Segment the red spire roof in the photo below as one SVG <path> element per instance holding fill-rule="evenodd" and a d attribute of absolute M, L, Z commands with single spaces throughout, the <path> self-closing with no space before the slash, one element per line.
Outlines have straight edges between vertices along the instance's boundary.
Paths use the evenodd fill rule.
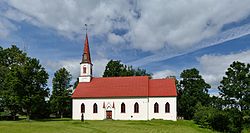
<path fill-rule="evenodd" d="M 134 76 L 130 77 L 111 77 L 97 78 L 93 78 L 91 82 L 83 82 L 79 83 L 74 92 L 72 96 L 72 98 L 92 98 L 111 97 L 163 97 L 161 96 L 170 97 L 176 97 L 177 95 L 175 83 L 175 79 L 149 79 L 149 77 L 145 76 Z"/>
<path fill-rule="evenodd" d="M 86 63 L 93 64 L 91 62 L 90 53 L 88 40 L 88 36 L 86 32 L 86 36 L 84 45 L 84 49 L 82 57 L 82 62 L 80 63 Z"/>

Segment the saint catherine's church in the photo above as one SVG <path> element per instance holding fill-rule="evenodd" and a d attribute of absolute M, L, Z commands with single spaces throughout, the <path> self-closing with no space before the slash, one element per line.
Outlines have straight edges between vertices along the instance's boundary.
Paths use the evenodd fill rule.
<path fill-rule="evenodd" d="M 155 119 L 172 120 L 176 121 L 177 113 L 177 95 L 175 83 L 175 79 L 171 78 L 161 79 L 151 79 L 147 76 L 116 77 L 92 77 L 92 66 L 95 64 L 92 64 L 91 59 L 88 39 L 88 35 L 86 34 L 85 42 L 84 47 L 82 58 L 80 65 L 80 72 L 79 83 L 72 95 L 73 103 L 72 116 L 74 120 L 80 120 L 83 115 L 85 120 L 101 120 L 105 119 L 122 120 L 148 120 Z"/>

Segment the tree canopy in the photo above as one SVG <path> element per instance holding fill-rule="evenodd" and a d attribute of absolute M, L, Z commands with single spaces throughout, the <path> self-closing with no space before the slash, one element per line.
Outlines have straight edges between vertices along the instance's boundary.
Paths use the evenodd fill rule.
<path fill-rule="evenodd" d="M 229 67 L 220 83 L 222 84 L 218 87 L 219 91 L 219 97 L 214 96 L 210 98 L 212 104 L 208 105 L 201 105 L 196 106 L 196 110 L 194 118 L 194 121 L 198 124 L 204 127 L 212 128 L 218 131 L 225 132 L 241 132 L 243 128 L 244 124 L 249 126 L 250 118 L 250 90 L 250 64 L 245 64 L 238 61 L 234 61 Z"/>
<path fill-rule="evenodd" d="M 48 97 L 49 91 L 48 87 L 46 89 L 47 83 L 48 75 L 44 68 L 40 64 L 38 59 L 27 57 L 26 53 L 25 53 L 15 46 L 14 45 L 10 48 L 5 49 L 1 48 L 0 51 L 0 67 L 1 81 L 0 85 L 2 90 L 1 93 L 1 97 L 5 110 L 8 110 L 14 117 L 18 113 L 22 114 L 22 113 L 26 114 L 28 119 L 33 115 L 31 114 L 36 114 L 41 113 L 42 110 L 46 103 L 45 97 Z"/>
<path fill-rule="evenodd" d="M 237 62 L 233 62 L 227 70 L 225 74 L 226 74 L 223 78 L 223 79 L 220 83 L 222 84 L 217 88 L 220 90 L 220 94 L 224 100 L 224 105 L 227 106 L 240 108 L 240 110 L 249 110 L 250 108 L 250 64 L 246 64 L 236 61 Z"/>
<path fill-rule="evenodd" d="M 180 116 L 184 116 L 185 119 L 192 119 L 193 116 L 195 111 L 195 107 L 198 102 L 199 102 L 203 105 L 205 105 L 209 104 L 209 99 L 208 88 L 210 88 L 210 85 L 205 82 L 201 75 L 200 75 L 198 70 L 194 68 L 190 69 L 188 69 L 183 71 L 180 76 L 181 78 L 178 93 L 179 93 L 178 102 L 178 113 Z"/>
<path fill-rule="evenodd" d="M 107 64 L 104 72 L 103 77 L 111 77 L 128 76 L 150 76 L 151 78 L 151 74 L 146 72 L 146 70 L 144 69 L 139 68 L 135 69 L 131 66 L 128 66 L 121 63 L 121 61 L 117 60 L 110 60 Z"/>

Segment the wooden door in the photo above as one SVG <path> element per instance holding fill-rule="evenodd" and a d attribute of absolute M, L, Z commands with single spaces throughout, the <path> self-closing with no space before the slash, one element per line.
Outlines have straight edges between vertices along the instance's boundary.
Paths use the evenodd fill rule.
<path fill-rule="evenodd" d="M 106 119 L 112 119 L 112 111 L 106 111 Z"/>

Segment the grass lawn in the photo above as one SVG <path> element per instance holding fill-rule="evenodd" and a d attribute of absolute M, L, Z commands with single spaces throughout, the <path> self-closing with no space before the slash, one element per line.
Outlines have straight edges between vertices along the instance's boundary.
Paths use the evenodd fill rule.
<path fill-rule="evenodd" d="M 152 133 L 184 133 L 182 132 L 189 133 L 212 133 L 213 131 L 206 129 L 200 128 L 191 121 L 180 120 L 176 122 L 170 121 L 157 120 L 147 121 L 114 121 L 110 120 L 96 121 L 87 121 L 83 122 L 77 121 L 73 121 L 70 119 L 49 119 L 51 120 L 31 121 L 27 121 L 23 120 L 17 121 L 0 121 L 0 133 L 89 133 L 87 132 L 96 133 Z"/>

